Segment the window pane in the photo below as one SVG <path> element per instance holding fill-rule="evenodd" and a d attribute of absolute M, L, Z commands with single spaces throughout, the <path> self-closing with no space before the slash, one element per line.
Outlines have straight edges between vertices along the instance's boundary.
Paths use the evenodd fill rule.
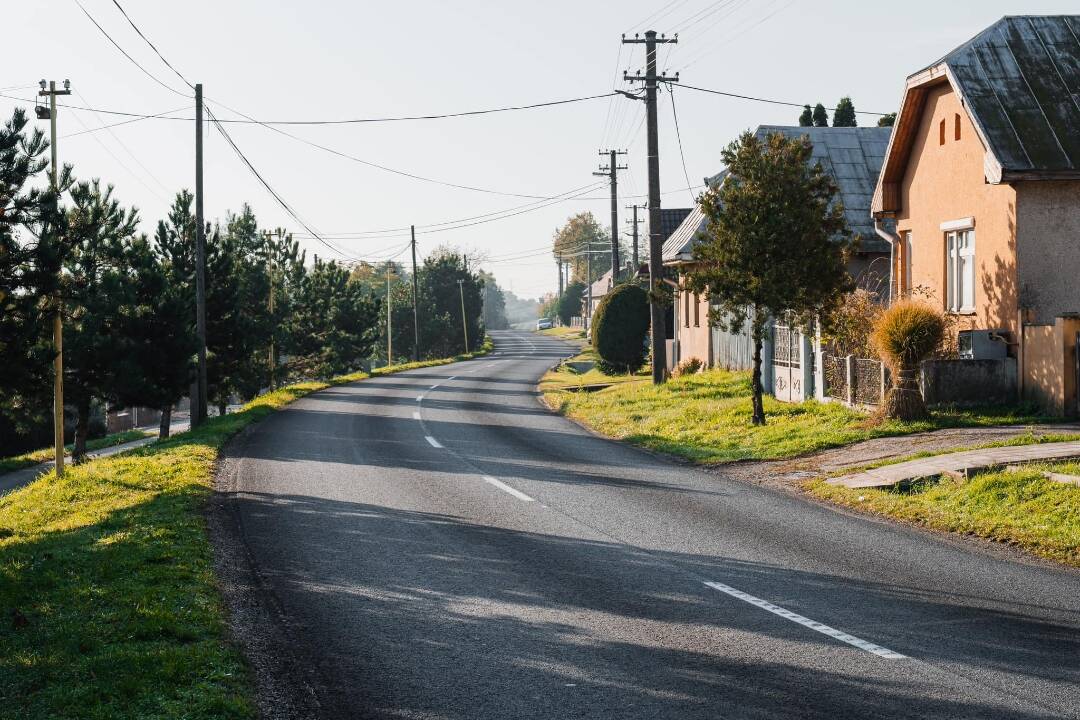
<path fill-rule="evenodd" d="M 947 307 L 951 310 L 957 310 L 956 280 L 957 278 L 956 265 L 956 234 L 950 231 L 946 236 L 947 266 L 946 277 Z"/>
<path fill-rule="evenodd" d="M 960 284 L 961 290 L 959 294 L 961 301 L 961 308 L 965 310 L 970 310 L 974 309 L 974 271 L 975 265 L 973 257 L 965 255 L 960 258 Z"/>

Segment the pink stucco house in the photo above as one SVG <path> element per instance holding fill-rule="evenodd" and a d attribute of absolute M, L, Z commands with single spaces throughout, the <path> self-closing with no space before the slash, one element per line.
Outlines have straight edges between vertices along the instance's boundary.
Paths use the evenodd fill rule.
<path fill-rule="evenodd" d="M 893 292 L 926 298 L 952 315 L 963 332 L 961 351 L 977 360 L 980 355 L 1012 359 L 1019 394 L 1060 415 L 1077 411 L 1078 346 L 1080 342 L 1080 39 L 1080 16 L 1021 16 L 1004 18 L 938 61 L 908 77 L 896 123 L 873 198 L 872 213 L 881 231 L 891 221 Z"/>

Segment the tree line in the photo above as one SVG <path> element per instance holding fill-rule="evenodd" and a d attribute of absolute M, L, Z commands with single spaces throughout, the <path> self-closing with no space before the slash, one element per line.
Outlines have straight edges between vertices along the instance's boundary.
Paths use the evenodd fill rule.
<path fill-rule="evenodd" d="M 69 164 L 58 171 L 55 188 L 46 179 L 48 142 L 39 129 L 29 129 L 25 112 L 18 108 L 0 130 L 0 397 L 0 448 L 14 452 L 51 441 L 52 366 L 57 353 L 52 337 L 52 322 L 59 305 L 62 314 L 65 405 L 77 459 L 84 455 L 93 413 L 100 404 L 160 408 L 162 436 L 168 434 L 171 409 L 190 392 L 195 370 L 195 219 L 191 192 L 181 190 L 151 236 L 140 231 L 140 212 L 121 203 L 111 185 L 77 178 Z M 398 265 L 389 292 L 364 278 L 364 269 L 317 257 L 310 263 L 290 234 L 265 232 L 246 203 L 222 222 L 206 223 L 206 290 L 208 397 L 222 414 L 231 400 L 247 401 L 264 389 L 295 379 L 326 377 L 358 369 L 366 360 L 389 362 L 412 357 L 446 357 L 477 348 L 484 339 L 483 299 L 485 278 L 470 269 L 468 258 L 451 248 L 440 248 L 426 258 L 417 275 L 420 349 L 414 348 L 412 278 Z M 390 300 L 393 356 L 386 357 L 386 300 Z M 470 344 L 466 348 L 462 324 L 463 305 Z"/>

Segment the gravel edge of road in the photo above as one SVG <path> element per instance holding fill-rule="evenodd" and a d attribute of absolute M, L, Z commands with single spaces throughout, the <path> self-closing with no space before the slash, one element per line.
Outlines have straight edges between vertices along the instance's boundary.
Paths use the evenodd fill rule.
<path fill-rule="evenodd" d="M 231 498 L 236 491 L 236 475 L 242 450 L 262 423 L 253 423 L 224 444 L 216 463 L 213 492 L 204 509 L 212 549 L 215 574 L 226 612 L 226 621 L 231 641 L 239 648 L 248 666 L 259 717 L 264 720 L 295 720 L 324 717 L 316 689 L 319 685 L 312 662 L 296 653 L 297 643 L 290 641 L 294 631 L 289 628 L 279 603 L 257 571 L 247 546 L 241 519 Z"/>

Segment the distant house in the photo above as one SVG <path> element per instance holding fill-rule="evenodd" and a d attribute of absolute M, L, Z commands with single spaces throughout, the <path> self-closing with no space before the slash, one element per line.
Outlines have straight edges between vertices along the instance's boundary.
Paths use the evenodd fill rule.
<path fill-rule="evenodd" d="M 1022 394 L 1060 415 L 1077 411 L 1078 346 L 1080 338 L 1080 144 L 1080 16 L 1007 16 L 938 61 L 910 76 L 872 202 L 874 218 L 895 220 L 893 283 L 896 291 L 930 298 L 958 320 L 961 352 L 975 359 L 1010 359 Z"/>
<path fill-rule="evenodd" d="M 808 136 L 813 148 L 811 162 L 818 163 L 836 180 L 850 230 L 861 238 L 859 245 L 849 262 L 848 269 L 859 285 L 887 294 L 890 245 L 876 232 L 869 212 L 874 189 L 891 132 L 890 128 L 864 127 L 802 127 L 760 126 L 755 133 L 758 137 L 777 132 L 793 137 Z M 679 289 L 676 293 L 675 312 L 676 334 L 672 365 L 694 356 L 713 368 L 745 369 L 750 366 L 751 342 L 746 332 L 736 334 L 709 327 L 708 314 L 711 304 L 708 297 L 684 291 L 685 271 L 694 266 L 693 249 L 705 227 L 705 219 L 699 207 L 695 207 L 665 244 L 663 255 L 665 265 L 679 272 Z M 810 366 L 810 340 L 796 329 L 773 325 L 768 351 L 764 380 L 766 387 L 785 399 L 800 400 L 812 395 L 813 377 Z M 724 181 L 727 170 L 705 181 L 715 187 Z M 773 373 L 774 359 L 780 369 Z"/>
<path fill-rule="evenodd" d="M 591 321 L 596 309 L 603 298 L 610 290 L 612 286 L 612 272 L 609 268 L 601 277 L 591 284 L 582 295 L 583 316 L 589 318 L 589 323 L 591 326 Z"/>

